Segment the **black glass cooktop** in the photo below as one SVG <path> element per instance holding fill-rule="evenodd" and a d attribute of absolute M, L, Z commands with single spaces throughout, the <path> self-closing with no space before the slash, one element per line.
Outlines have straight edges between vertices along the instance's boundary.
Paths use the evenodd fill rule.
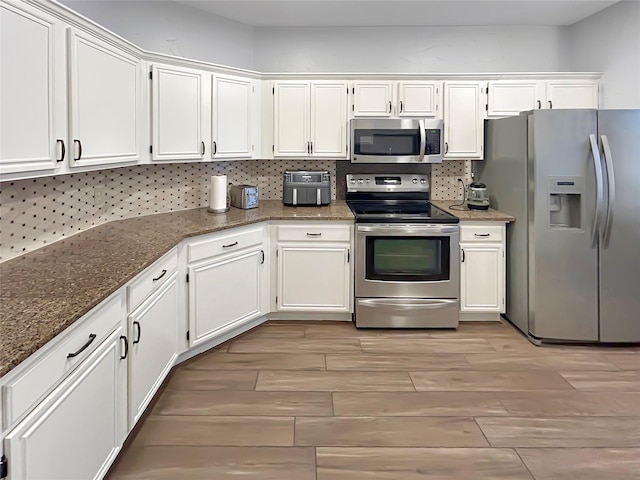
<path fill-rule="evenodd" d="M 458 218 L 433 205 L 429 202 L 425 200 L 348 200 L 347 203 L 354 214 L 357 222 L 380 222 L 403 223 L 413 222 L 414 223 L 459 223 Z"/>

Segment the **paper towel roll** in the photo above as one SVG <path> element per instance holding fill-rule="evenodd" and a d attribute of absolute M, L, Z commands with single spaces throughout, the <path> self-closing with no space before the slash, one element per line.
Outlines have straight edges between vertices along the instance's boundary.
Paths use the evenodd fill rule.
<path fill-rule="evenodd" d="M 211 176 L 210 195 L 209 202 L 209 211 L 220 213 L 224 212 L 228 210 L 227 203 L 227 179 L 226 175 L 217 175 L 215 176 Z"/>

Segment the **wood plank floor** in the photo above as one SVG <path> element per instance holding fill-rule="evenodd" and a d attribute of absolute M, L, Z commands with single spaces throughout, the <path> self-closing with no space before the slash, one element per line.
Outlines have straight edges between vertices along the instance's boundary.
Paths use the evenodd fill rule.
<path fill-rule="evenodd" d="M 315 480 L 640 480 L 640 348 L 533 346 L 510 325 L 499 323 L 466 323 L 456 331 L 356 330 L 351 324 L 335 322 L 269 322 L 177 368 L 137 435 L 113 466 L 108 479 Z"/>

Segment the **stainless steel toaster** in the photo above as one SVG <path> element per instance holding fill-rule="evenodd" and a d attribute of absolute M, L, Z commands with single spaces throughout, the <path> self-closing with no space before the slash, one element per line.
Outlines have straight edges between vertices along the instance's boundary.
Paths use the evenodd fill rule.
<path fill-rule="evenodd" d="M 328 205 L 331 200 L 331 183 L 329 171 L 285 171 L 283 175 L 283 203 L 286 205 Z"/>
<path fill-rule="evenodd" d="M 257 186 L 247 185 L 232 185 L 230 188 L 230 205 L 237 208 L 244 209 L 249 209 L 258 207 L 258 190 Z"/>

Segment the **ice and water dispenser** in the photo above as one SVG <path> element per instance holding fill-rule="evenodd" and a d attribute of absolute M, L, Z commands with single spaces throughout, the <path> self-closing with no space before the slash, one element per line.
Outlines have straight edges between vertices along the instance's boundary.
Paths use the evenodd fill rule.
<path fill-rule="evenodd" d="M 581 205 L 584 192 L 584 177 L 549 177 L 549 200 L 548 204 L 549 214 L 549 224 L 550 228 L 574 228 L 579 229 L 582 227 L 581 222 Z"/>

